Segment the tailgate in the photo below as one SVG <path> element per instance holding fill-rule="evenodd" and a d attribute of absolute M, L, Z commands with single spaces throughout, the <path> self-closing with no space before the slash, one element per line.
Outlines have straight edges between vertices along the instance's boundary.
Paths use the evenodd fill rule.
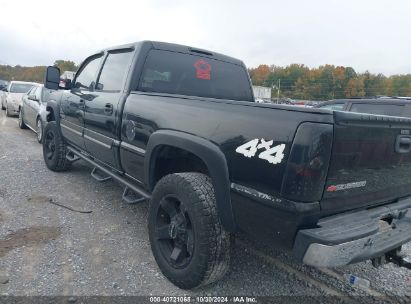
<path fill-rule="evenodd" d="M 405 118 L 334 111 L 335 124 L 334 129 L 334 140 L 328 175 L 321 205 L 322 210 L 326 213 L 331 213 L 388 202 L 411 194 L 411 119 Z"/>

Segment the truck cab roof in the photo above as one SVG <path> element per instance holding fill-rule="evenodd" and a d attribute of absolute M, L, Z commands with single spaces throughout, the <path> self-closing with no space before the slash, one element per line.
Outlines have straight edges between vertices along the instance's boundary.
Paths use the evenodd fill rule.
<path fill-rule="evenodd" d="M 101 52 L 122 49 L 135 48 L 139 48 L 146 47 L 152 49 L 162 50 L 181 53 L 197 55 L 203 56 L 230 63 L 240 65 L 245 65 L 241 60 L 215 52 L 207 50 L 179 44 L 163 42 L 157 41 L 145 40 L 132 43 L 114 46 L 104 49 L 100 50 Z"/>

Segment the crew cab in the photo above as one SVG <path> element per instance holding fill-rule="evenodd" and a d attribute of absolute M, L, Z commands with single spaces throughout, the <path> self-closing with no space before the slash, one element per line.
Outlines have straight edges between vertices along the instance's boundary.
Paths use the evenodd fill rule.
<path fill-rule="evenodd" d="M 81 65 L 72 83 L 68 82 L 64 89 L 59 89 L 60 73 L 57 67 L 47 67 L 44 87 L 54 90 L 47 103 L 48 116 L 43 139 L 43 153 L 46 166 L 53 171 L 67 171 L 73 162 L 82 159 L 93 167 L 91 174 L 100 183 L 112 179 L 124 185 L 123 200 L 128 203 L 142 203 L 149 200 L 148 229 L 152 252 L 163 274 L 178 287 L 188 289 L 214 282 L 223 276 L 229 266 L 231 234 L 242 231 L 276 245 L 289 248 L 300 261 L 312 266 L 333 267 L 370 259 L 378 261 L 385 256 L 402 261 L 398 253 L 402 245 L 411 240 L 411 119 L 308 108 L 255 103 L 249 76 L 242 61 L 207 50 L 162 42 L 144 41 L 105 49 L 92 54 Z"/>

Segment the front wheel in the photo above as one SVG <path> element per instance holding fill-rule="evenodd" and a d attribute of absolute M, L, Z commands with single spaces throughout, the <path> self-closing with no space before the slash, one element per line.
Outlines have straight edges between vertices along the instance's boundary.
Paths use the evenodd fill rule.
<path fill-rule="evenodd" d="M 20 109 L 18 118 L 18 122 L 20 129 L 26 129 L 27 127 L 24 121 L 23 116 L 23 111 L 24 110 Z"/>
<path fill-rule="evenodd" d="M 165 176 L 156 185 L 150 202 L 148 224 L 150 241 L 153 254 L 162 272 L 172 283 L 183 289 L 190 289 L 209 284 L 219 280 L 228 271 L 230 256 L 230 235 L 222 226 L 217 212 L 213 186 L 209 177 L 200 173 L 178 173 Z"/>
<path fill-rule="evenodd" d="M 43 135 L 43 124 L 41 119 L 40 116 L 37 120 L 36 125 L 37 139 L 40 144 L 42 143 Z"/>
<path fill-rule="evenodd" d="M 61 134 L 55 121 L 52 121 L 47 124 L 44 130 L 43 149 L 43 155 L 46 165 L 50 170 L 58 172 L 67 170 L 71 167 L 71 163 L 66 157 L 67 151 L 67 147 L 65 142 Z"/>

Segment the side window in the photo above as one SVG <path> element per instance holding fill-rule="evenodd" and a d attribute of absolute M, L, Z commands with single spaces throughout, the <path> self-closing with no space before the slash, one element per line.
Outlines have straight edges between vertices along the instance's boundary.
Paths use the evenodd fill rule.
<path fill-rule="evenodd" d="M 326 109 L 334 110 L 338 111 L 342 111 L 344 107 L 344 104 L 328 104 L 330 105 L 326 105 L 319 108 Z"/>
<path fill-rule="evenodd" d="M 351 108 L 352 113 L 353 112 L 364 113 L 381 115 L 396 116 L 404 116 L 404 105 L 387 104 L 367 103 L 362 103 L 360 104 L 353 104 Z"/>
<path fill-rule="evenodd" d="M 118 52 L 108 54 L 107 58 L 104 63 L 98 82 L 97 86 L 97 90 L 106 91 L 119 91 L 122 87 L 123 81 L 127 71 L 128 71 L 131 58 L 134 53 L 130 50 L 126 51 Z"/>
<path fill-rule="evenodd" d="M 139 82 L 136 87 L 138 91 L 205 97 L 254 102 L 247 72 L 245 68 L 240 64 L 227 62 L 220 60 L 201 56 L 161 50 L 151 50 L 147 56 Z"/>
<path fill-rule="evenodd" d="M 47 103 L 47 102 L 49 99 L 50 91 L 47 89 L 43 87 L 42 89 L 41 100 L 43 103 Z"/>
<path fill-rule="evenodd" d="M 97 71 L 101 61 L 102 55 L 102 54 L 98 55 L 90 58 L 86 64 L 77 75 L 75 86 L 77 88 L 82 88 L 89 89 L 93 87 L 97 76 Z"/>
<path fill-rule="evenodd" d="M 42 89 L 41 87 L 37 87 L 36 91 L 35 92 L 36 99 L 39 101 L 41 100 L 41 93 Z"/>

